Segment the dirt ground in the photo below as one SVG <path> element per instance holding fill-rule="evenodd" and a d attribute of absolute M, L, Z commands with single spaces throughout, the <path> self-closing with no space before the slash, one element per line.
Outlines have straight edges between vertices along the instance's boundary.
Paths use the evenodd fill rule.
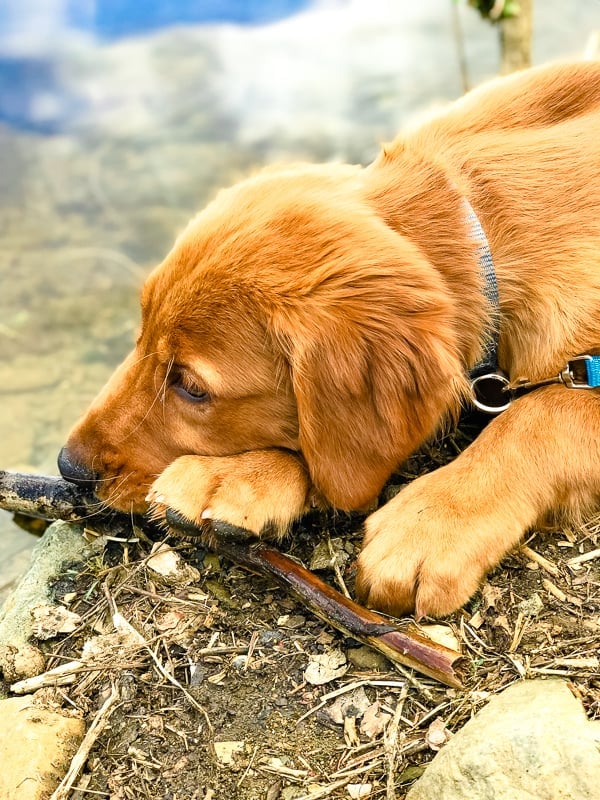
<path fill-rule="evenodd" d="M 576 531 L 537 532 L 523 548 L 508 557 L 466 607 L 442 622 L 465 656 L 464 689 L 452 689 L 390 663 L 385 658 L 328 627 L 268 579 L 223 560 L 201 546 L 172 537 L 167 540 L 194 570 L 162 578 L 147 562 L 153 542 L 137 529 L 131 541 L 101 541 L 98 558 L 67 573 L 54 588 L 56 600 L 76 614 L 73 631 L 43 643 L 50 668 L 81 657 L 84 641 L 93 640 L 70 685 L 44 690 L 60 705 L 80 709 L 91 729 L 93 746 L 67 797 L 74 799 L 107 798 L 114 800 L 287 800 L 294 798 L 401 798 L 438 750 L 491 696 L 519 678 L 561 674 L 571 681 L 591 718 L 600 717 L 600 522 L 594 521 Z M 317 544 L 331 539 L 338 561 L 337 573 L 352 592 L 354 564 L 360 543 L 361 518 L 315 514 L 302 521 L 282 548 L 309 565 Z M 413 457 L 383 494 L 395 491 L 396 485 L 451 459 L 475 433 L 478 423 L 472 423 Z M 311 684 L 306 666 L 318 655 L 334 652 L 343 663 L 326 684 Z M 318 573 L 335 586 L 334 567 Z"/>

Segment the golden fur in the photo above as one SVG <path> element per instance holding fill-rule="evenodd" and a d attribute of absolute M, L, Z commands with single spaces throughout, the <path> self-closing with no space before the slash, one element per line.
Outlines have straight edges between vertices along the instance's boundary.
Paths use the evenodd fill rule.
<path fill-rule="evenodd" d="M 190 223 L 142 290 L 142 329 L 135 348 L 72 432 L 65 450 L 68 463 L 97 480 L 97 494 L 116 508 L 145 511 L 150 500 L 158 514 L 170 507 L 199 524 L 207 518 L 224 519 L 257 532 L 282 531 L 313 502 L 348 510 L 367 507 L 395 468 L 448 418 L 456 416 L 470 389 L 466 376 L 481 354 L 487 319 L 475 247 L 466 224 L 463 197 L 471 202 L 488 237 L 497 273 L 501 308 L 499 362 L 510 378 L 540 379 L 558 373 L 567 359 L 600 346 L 600 62 L 582 62 L 535 69 L 488 83 L 388 145 L 370 167 L 300 165 L 268 170 L 222 193 Z M 393 613 L 445 614 L 465 602 L 485 575 L 532 525 L 564 508 L 581 514 L 597 503 L 600 487 L 600 395 L 552 385 L 517 400 L 451 464 L 419 478 L 367 519 L 365 545 L 358 562 L 358 593 L 365 603 Z"/>

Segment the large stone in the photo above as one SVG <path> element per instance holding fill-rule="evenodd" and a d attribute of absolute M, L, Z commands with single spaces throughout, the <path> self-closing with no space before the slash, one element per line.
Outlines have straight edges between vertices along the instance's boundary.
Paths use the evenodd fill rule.
<path fill-rule="evenodd" d="M 65 774 L 85 732 L 84 719 L 34 703 L 31 697 L 15 697 L 0 701 L 0 799 L 5 800 L 47 800 Z"/>
<path fill-rule="evenodd" d="M 458 732 L 436 756 L 423 775 L 408 794 L 407 800 L 430 800 L 437 797 L 446 800 L 546 800 L 593 800 L 600 797 L 600 723 L 588 721 L 580 703 L 563 680 L 525 681 L 513 685 L 497 696 Z"/>
<path fill-rule="evenodd" d="M 30 612 L 35 606 L 48 604 L 51 600 L 51 583 L 63 572 L 66 565 L 75 562 L 82 562 L 91 556 L 94 548 L 83 539 L 81 526 L 56 521 L 46 531 L 32 552 L 31 566 L 15 590 L 9 595 L 0 611 L 0 646 L 9 645 L 19 649 L 27 643 L 32 634 L 33 620 Z"/>

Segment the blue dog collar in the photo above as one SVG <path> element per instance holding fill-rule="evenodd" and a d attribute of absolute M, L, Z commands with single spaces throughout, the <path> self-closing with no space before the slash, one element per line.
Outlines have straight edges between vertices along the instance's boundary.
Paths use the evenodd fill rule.
<path fill-rule="evenodd" d="M 559 374 L 547 379 L 532 382 L 526 379 L 511 383 L 509 379 L 498 367 L 498 350 L 500 315 L 498 286 L 491 251 L 487 237 L 475 212 L 468 200 L 463 199 L 471 237 L 477 244 L 478 261 L 483 288 L 483 292 L 490 307 L 489 324 L 485 336 L 485 349 L 482 357 L 470 372 L 474 406 L 485 413 L 496 414 L 506 410 L 516 396 L 544 385 L 560 383 L 568 388 L 577 389 L 592 389 L 600 387 L 600 355 L 579 355 L 569 360 Z"/>
<path fill-rule="evenodd" d="M 595 388 L 600 387 L 600 356 L 596 355 L 592 356 L 582 356 L 585 360 L 585 365 L 587 376 L 588 384 L 590 388 Z"/>

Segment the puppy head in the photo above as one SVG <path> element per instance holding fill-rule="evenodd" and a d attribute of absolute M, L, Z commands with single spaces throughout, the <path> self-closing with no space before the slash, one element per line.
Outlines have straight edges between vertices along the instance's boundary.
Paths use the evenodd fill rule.
<path fill-rule="evenodd" d="M 235 297 L 238 291 L 225 285 L 197 296 L 189 295 L 195 281 L 170 281 L 172 266 L 168 260 L 149 279 L 142 294 L 142 328 L 135 347 L 111 378 L 71 433 L 58 461 L 63 477 L 93 486 L 97 495 L 109 505 L 124 511 L 146 511 L 146 493 L 157 476 L 180 455 L 194 454 L 221 456 L 271 447 L 298 449 L 297 420 L 293 395 L 282 360 L 270 347 L 268 336 L 256 318 L 247 314 L 244 298 Z"/>
<path fill-rule="evenodd" d="M 359 169 L 329 166 L 270 170 L 223 193 L 187 227 L 162 265 L 151 274 L 142 293 L 142 327 L 135 349 L 117 371 L 70 436 L 62 461 L 96 484 L 98 495 L 117 508 L 142 510 L 149 484 L 172 461 L 182 454 L 223 455 L 273 447 L 303 452 L 314 485 L 331 504 L 344 509 L 359 508 L 375 497 L 394 468 L 435 429 L 460 392 L 461 367 L 452 320 L 452 305 L 441 279 L 415 244 L 387 227 L 365 199 Z"/>

